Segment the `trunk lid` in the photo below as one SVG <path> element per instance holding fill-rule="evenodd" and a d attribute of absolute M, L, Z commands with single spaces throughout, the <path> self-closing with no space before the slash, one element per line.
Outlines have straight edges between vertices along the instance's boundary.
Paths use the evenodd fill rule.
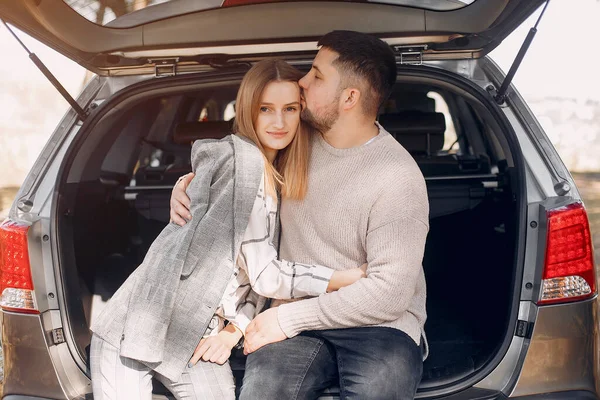
<path fill-rule="evenodd" d="M 0 18 L 13 25 L 99 75 L 107 75 L 139 71 L 139 67 L 154 67 L 164 58 L 172 58 L 177 65 L 207 65 L 218 55 L 226 60 L 243 56 L 298 52 L 314 52 L 319 37 L 332 30 L 345 29 L 373 34 L 385 40 L 400 53 L 412 46 L 420 45 L 419 60 L 478 58 L 488 53 L 544 2 L 544 0 L 381 0 L 377 2 L 355 1 L 312 1 L 218 0 L 144 0 L 20 0 L 0 2 Z"/>

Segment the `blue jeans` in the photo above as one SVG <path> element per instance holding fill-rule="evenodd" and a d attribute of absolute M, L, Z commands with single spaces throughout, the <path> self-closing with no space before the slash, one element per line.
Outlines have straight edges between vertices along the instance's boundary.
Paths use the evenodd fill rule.
<path fill-rule="evenodd" d="M 409 400 L 414 398 L 422 373 L 423 365 L 421 348 L 404 332 L 392 328 L 380 327 L 361 327 L 355 328 L 304 332 L 293 338 L 265 346 L 247 357 L 244 377 L 240 400 L 316 399 L 327 387 L 340 386 L 340 399 L 376 399 L 380 400 L 389 399 Z"/>

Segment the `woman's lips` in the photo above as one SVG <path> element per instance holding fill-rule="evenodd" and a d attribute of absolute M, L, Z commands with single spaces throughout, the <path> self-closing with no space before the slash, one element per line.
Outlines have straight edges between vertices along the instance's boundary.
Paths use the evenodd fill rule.
<path fill-rule="evenodd" d="M 272 136 L 278 137 L 278 138 L 283 137 L 288 134 L 287 133 L 286 131 L 280 131 L 276 132 L 272 131 L 268 131 L 267 133 Z"/>

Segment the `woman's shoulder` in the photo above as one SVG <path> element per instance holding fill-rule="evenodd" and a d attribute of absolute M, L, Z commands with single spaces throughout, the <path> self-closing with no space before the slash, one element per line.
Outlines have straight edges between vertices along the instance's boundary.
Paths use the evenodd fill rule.
<path fill-rule="evenodd" d="M 191 159 L 192 168 L 194 171 L 201 165 L 220 164 L 228 161 L 233 158 L 234 154 L 232 138 L 230 137 L 233 135 L 229 135 L 221 139 L 205 139 L 197 140 L 192 144 Z"/>
<path fill-rule="evenodd" d="M 202 161 L 206 162 L 210 161 L 218 163 L 228 162 L 234 158 L 239 162 L 247 166 L 251 165 L 260 166 L 261 170 L 264 165 L 262 154 L 254 142 L 247 138 L 235 134 L 231 134 L 221 139 L 205 139 L 194 141 L 192 148 L 192 167 Z"/>
<path fill-rule="evenodd" d="M 227 149 L 232 147 L 233 139 L 234 134 L 231 134 L 226 136 L 221 139 L 200 139 L 193 142 L 192 147 L 192 153 L 195 149 L 197 151 L 199 150 L 207 152 L 220 152 L 227 151 Z"/>
<path fill-rule="evenodd" d="M 192 154 L 195 151 L 201 151 L 207 153 L 216 154 L 225 153 L 229 154 L 236 150 L 240 150 L 253 153 L 260 153 L 260 151 L 254 142 L 247 138 L 234 134 L 230 134 L 221 139 L 202 139 L 194 141 L 192 148 Z"/>
<path fill-rule="evenodd" d="M 202 154 L 211 156 L 230 155 L 230 157 L 233 153 L 233 142 L 232 135 L 228 135 L 221 139 L 202 139 L 194 141 L 192 145 L 192 159 L 194 159 L 196 155 Z"/>

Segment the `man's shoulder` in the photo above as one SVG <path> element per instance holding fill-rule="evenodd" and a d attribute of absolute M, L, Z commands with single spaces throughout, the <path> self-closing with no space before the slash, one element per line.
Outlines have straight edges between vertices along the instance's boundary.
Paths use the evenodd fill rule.
<path fill-rule="evenodd" d="M 385 137 L 383 137 L 377 151 L 381 152 L 379 159 L 383 164 L 378 167 L 380 168 L 384 168 L 386 173 L 393 176 L 413 176 L 417 179 L 423 179 L 421 171 L 413 156 L 392 136 L 387 131 Z"/>
<path fill-rule="evenodd" d="M 382 128 L 384 135 L 378 148 L 380 154 L 377 163 L 375 167 L 378 171 L 378 180 L 382 196 L 396 198 L 399 196 L 403 197 L 408 194 L 415 199 L 422 201 L 427 202 L 427 193 L 425 180 L 421 170 L 412 155 L 392 136 Z"/>

